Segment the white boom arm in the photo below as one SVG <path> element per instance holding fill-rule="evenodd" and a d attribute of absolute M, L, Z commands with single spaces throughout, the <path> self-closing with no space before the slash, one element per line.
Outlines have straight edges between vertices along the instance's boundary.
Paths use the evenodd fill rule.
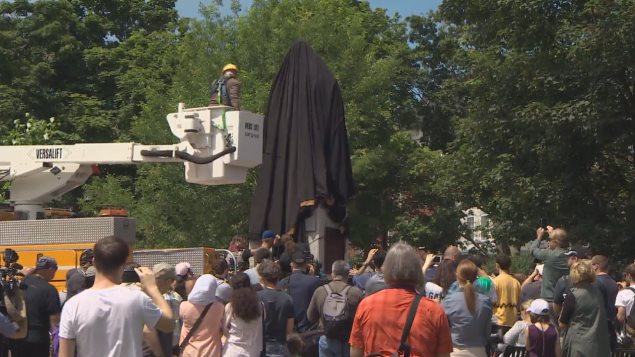
<path fill-rule="evenodd" d="M 183 162 L 185 167 L 185 178 L 187 182 L 209 185 L 244 183 L 248 169 L 259 165 L 262 161 L 262 139 L 263 117 L 244 111 L 227 111 L 230 107 L 220 106 L 186 109 L 181 102 L 177 113 L 171 113 L 166 117 L 172 132 L 181 142 L 171 145 L 144 145 L 133 143 L 99 143 L 63 145 L 0 146 L 0 181 L 10 181 L 10 200 L 17 212 L 30 220 L 39 218 L 43 211 L 41 206 L 83 184 L 92 174 L 92 164 L 133 164 L 149 162 Z"/>

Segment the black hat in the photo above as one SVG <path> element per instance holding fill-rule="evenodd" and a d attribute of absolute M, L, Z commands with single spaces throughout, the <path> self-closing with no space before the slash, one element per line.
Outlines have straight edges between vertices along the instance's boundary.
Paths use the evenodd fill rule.
<path fill-rule="evenodd" d="M 306 258 L 303 252 L 301 251 L 297 251 L 292 254 L 292 262 L 296 263 L 297 264 L 305 264 L 306 262 Z"/>

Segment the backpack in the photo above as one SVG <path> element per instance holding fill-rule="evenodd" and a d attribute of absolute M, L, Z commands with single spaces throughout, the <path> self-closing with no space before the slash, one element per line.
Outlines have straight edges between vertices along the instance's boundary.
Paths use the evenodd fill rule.
<path fill-rule="evenodd" d="M 217 95 L 216 99 L 218 103 L 223 105 L 232 106 L 231 99 L 227 90 L 226 79 L 222 76 L 213 82 L 211 89 L 212 97 L 213 98 L 215 94 Z"/>
<path fill-rule="evenodd" d="M 350 333 L 351 325 L 351 319 L 348 311 L 347 294 L 351 286 L 347 286 L 340 292 L 334 292 L 327 283 L 324 287 L 327 294 L 323 305 L 322 314 L 324 325 L 324 333 L 328 338 L 337 339 L 347 338 Z"/>

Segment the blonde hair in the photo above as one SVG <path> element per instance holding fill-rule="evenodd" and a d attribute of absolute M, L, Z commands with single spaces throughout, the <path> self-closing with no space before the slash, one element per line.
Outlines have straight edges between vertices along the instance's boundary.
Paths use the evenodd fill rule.
<path fill-rule="evenodd" d="M 457 268 L 457 280 L 463 288 L 464 296 L 467 307 L 471 314 L 474 314 L 476 309 L 476 296 L 475 289 L 473 284 L 478 276 L 478 269 L 475 264 L 471 261 L 466 259 L 460 262 Z"/>
<path fill-rule="evenodd" d="M 591 283 L 595 281 L 596 275 L 593 268 L 591 264 L 588 260 L 579 260 L 571 266 L 570 271 L 570 276 L 571 280 L 574 285 L 578 285 L 586 283 Z"/>
<path fill-rule="evenodd" d="M 424 282 L 424 277 L 421 269 L 422 263 L 420 256 L 414 248 L 407 244 L 402 242 L 398 242 L 391 247 L 387 254 L 384 262 L 382 266 L 382 270 L 384 274 L 384 279 L 388 285 L 401 284 L 415 287 L 422 286 Z"/>

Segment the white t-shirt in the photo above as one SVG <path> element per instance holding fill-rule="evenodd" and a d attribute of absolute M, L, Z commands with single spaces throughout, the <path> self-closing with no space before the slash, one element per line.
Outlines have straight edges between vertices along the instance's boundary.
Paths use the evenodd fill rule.
<path fill-rule="evenodd" d="M 77 357 L 142 357 L 142 332 L 144 324 L 154 328 L 161 316 L 161 312 L 148 296 L 140 291 L 132 290 L 122 286 L 116 286 L 106 289 L 87 289 L 67 301 L 62 311 L 59 335 L 62 338 L 76 340 Z"/>
<path fill-rule="evenodd" d="M 616 297 L 615 306 L 618 307 L 625 307 L 626 316 L 628 316 L 630 312 L 633 305 L 635 293 L 630 288 L 626 288 L 619 291 Z"/>
<path fill-rule="evenodd" d="M 431 299 L 440 299 L 443 295 L 443 288 L 440 286 L 436 284 L 431 282 L 427 282 L 424 287 L 425 292 L 425 296 Z"/>
<path fill-rule="evenodd" d="M 262 349 L 262 341 L 263 337 L 262 324 L 262 316 L 255 319 L 249 322 L 244 321 L 233 314 L 232 304 L 230 303 L 225 306 L 225 315 L 227 320 L 226 324 L 223 328 L 224 333 L 227 338 L 223 351 L 223 356 L 232 357 L 242 357 L 259 356 Z"/>

